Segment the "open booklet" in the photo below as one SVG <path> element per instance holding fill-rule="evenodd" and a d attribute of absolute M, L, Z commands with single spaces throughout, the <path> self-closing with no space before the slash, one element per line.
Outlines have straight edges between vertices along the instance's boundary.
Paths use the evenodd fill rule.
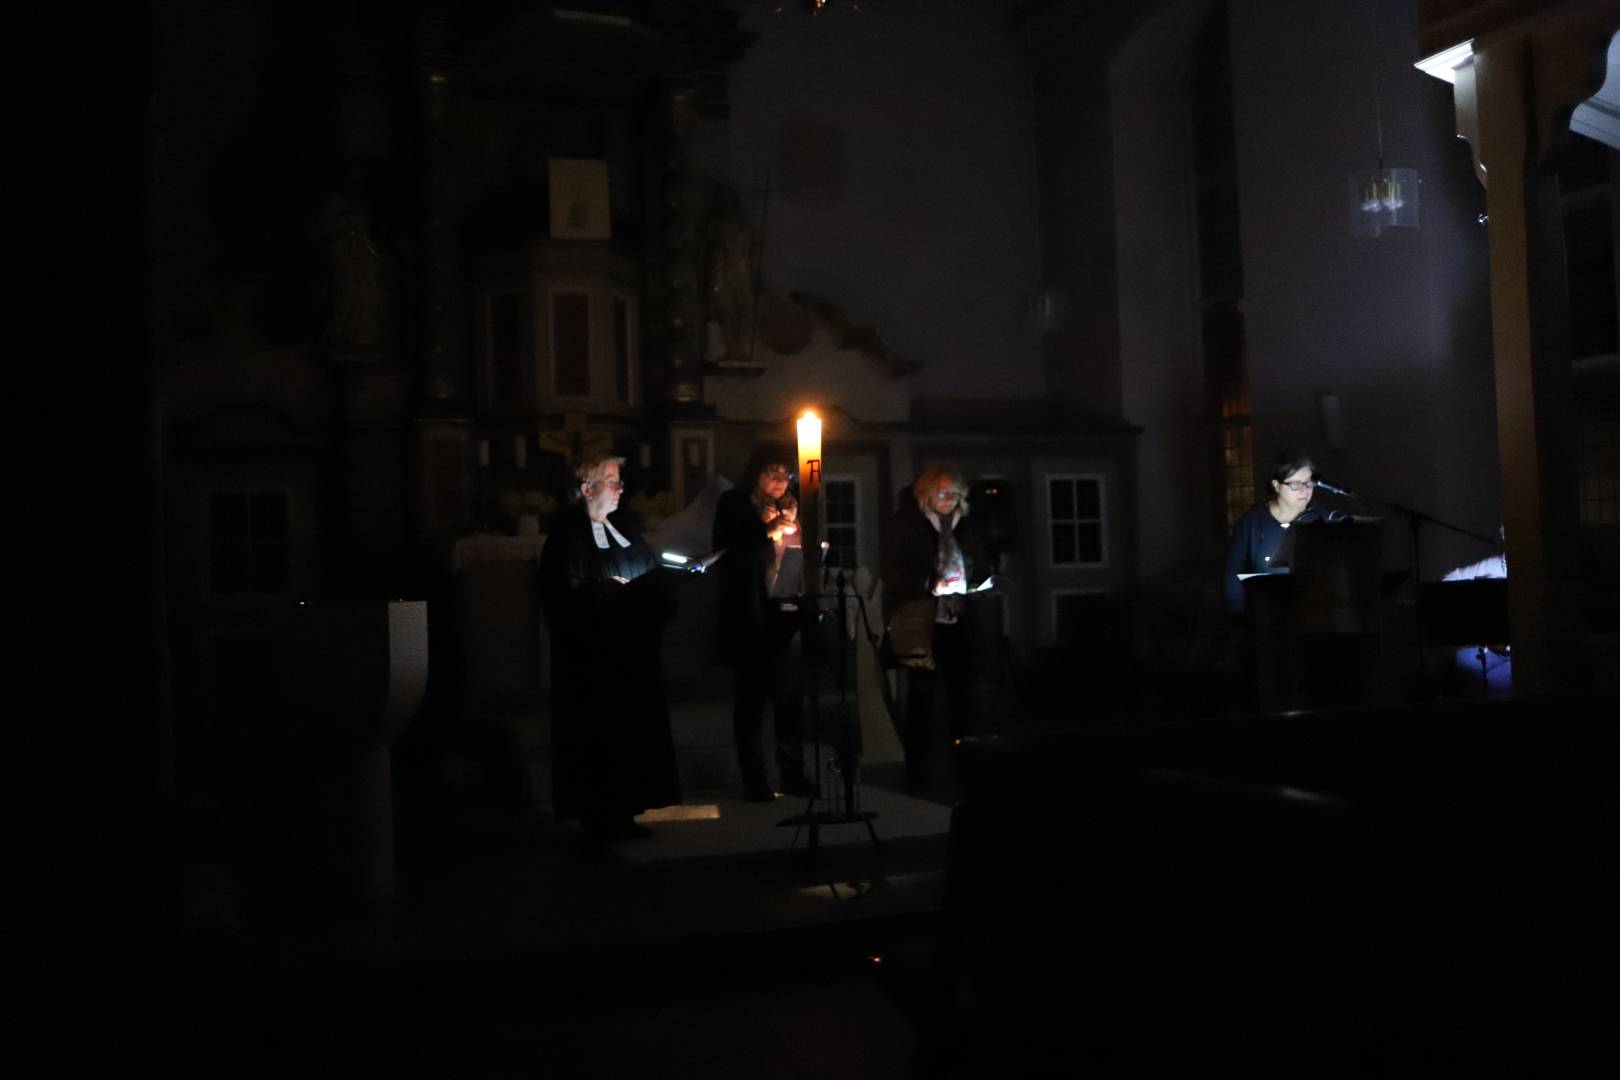
<path fill-rule="evenodd" d="M 667 551 L 661 553 L 660 561 L 665 568 L 692 573 L 703 573 L 725 554 L 723 549 L 700 558 Z"/>

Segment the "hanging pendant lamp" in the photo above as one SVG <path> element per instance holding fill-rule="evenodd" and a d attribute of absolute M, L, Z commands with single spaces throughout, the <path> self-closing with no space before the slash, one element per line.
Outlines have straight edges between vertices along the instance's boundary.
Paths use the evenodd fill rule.
<path fill-rule="evenodd" d="M 1419 222 L 1421 177 L 1416 169 L 1401 167 L 1385 168 L 1382 128 L 1381 89 L 1383 80 L 1378 72 L 1380 34 L 1374 32 L 1374 96 L 1377 145 L 1377 167 L 1372 171 L 1350 175 L 1348 183 L 1349 230 L 1352 236 L 1377 238 L 1390 228 L 1418 228 Z M 1376 3 L 1373 10 L 1375 26 L 1378 25 Z"/>

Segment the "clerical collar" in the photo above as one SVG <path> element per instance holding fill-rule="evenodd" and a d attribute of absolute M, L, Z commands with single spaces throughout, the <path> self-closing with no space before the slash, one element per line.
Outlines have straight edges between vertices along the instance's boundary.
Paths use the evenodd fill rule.
<path fill-rule="evenodd" d="M 622 548 L 629 548 L 630 542 L 609 522 L 600 522 L 592 521 L 591 526 L 596 547 L 607 551 L 610 547 L 608 537 L 610 533 L 615 542 Z"/>

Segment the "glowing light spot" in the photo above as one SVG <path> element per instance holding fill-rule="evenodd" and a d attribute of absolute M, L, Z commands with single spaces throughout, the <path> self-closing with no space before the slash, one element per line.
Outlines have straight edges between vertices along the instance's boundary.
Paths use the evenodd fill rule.
<path fill-rule="evenodd" d="M 659 808 L 647 811 L 635 818 L 639 822 L 648 823 L 720 820 L 721 814 L 717 804 L 697 804 L 695 805 L 682 805 Z"/>

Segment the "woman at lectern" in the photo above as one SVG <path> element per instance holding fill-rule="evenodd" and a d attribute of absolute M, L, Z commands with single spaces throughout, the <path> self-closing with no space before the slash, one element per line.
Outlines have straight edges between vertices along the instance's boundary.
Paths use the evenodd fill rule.
<path fill-rule="evenodd" d="M 673 610 L 673 600 L 657 575 L 657 561 L 645 543 L 615 514 L 624 486 L 619 476 L 623 458 L 593 454 L 576 469 L 575 504 L 561 514 L 544 547 L 539 568 L 540 600 L 550 630 L 553 700 L 554 811 L 558 819 L 579 819 L 590 841 L 606 844 L 648 832 L 633 820 L 643 810 L 680 803 L 681 796 L 659 658 L 661 633 Z"/>
<path fill-rule="evenodd" d="M 1310 505 L 1316 486 L 1314 461 L 1307 455 L 1288 452 L 1275 460 L 1270 479 L 1271 497 L 1244 513 L 1235 524 L 1228 551 L 1223 581 L 1226 606 L 1231 613 L 1242 613 L 1245 608 L 1245 596 L 1240 574 L 1268 573 L 1283 569 L 1286 564 L 1284 542 L 1292 524 L 1324 520 Z"/>

